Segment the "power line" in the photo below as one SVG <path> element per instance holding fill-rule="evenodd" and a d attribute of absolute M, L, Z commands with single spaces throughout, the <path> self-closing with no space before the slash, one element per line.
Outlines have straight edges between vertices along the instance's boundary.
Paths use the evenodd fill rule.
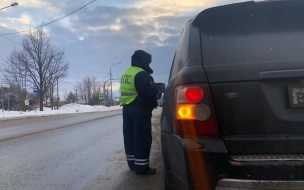
<path fill-rule="evenodd" d="M 91 72 L 102 74 L 110 74 L 108 73 L 104 73 L 90 70 L 76 66 L 69 64 L 70 66 L 80 69 L 85 70 Z M 11 39 L 4 36 L 0 34 L 0 36 L 12 42 L 17 44 L 18 45 L 22 46 L 23 45 L 13 40 L 11 40 Z"/>
<path fill-rule="evenodd" d="M 71 66 L 79 69 L 85 70 L 91 72 L 102 74 L 110 74 L 108 73 L 103 73 L 95 71 L 90 70 L 76 66 L 70 64 Z"/>
<path fill-rule="evenodd" d="M 74 87 L 76 87 L 76 86 L 64 80 L 61 80 L 64 82 Z"/>
<path fill-rule="evenodd" d="M 95 1 L 97 0 L 94 0 L 92 1 L 78 9 L 60 18 L 46 24 L 33 28 L 17 32 L 11 33 L 0 34 L 0 36 L 8 40 L 21 46 L 23 45 L 11 39 L 4 36 L 5 35 L 15 34 L 24 32 L 34 29 L 40 28 L 47 25 L 51 24 L 68 16 L 82 9 Z M 84 70 L 91 72 L 102 74 L 109 74 L 107 73 L 103 73 L 90 70 L 86 69 L 76 66 L 69 64 L 73 67 Z"/>
<path fill-rule="evenodd" d="M 76 10 L 66 15 L 55 20 L 43 25 L 33 28 L 27 29 L 22 31 L 9 33 L 0 34 L 0 36 L 12 42 L 22 46 L 21 44 L 11 39 L 4 36 L 5 35 L 9 35 L 21 33 L 29 31 L 33 29 L 37 29 L 42 27 L 45 26 L 46 26 L 62 19 L 82 9 L 95 1 L 97 0 L 94 0 Z"/>
<path fill-rule="evenodd" d="M 21 44 L 11 39 L 4 36 L 0 34 L 0 36 L 8 40 L 21 46 L 23 46 Z"/>
<path fill-rule="evenodd" d="M 102 74 L 109 74 L 107 73 L 103 73 L 95 71 L 90 70 L 76 66 L 69 64 L 70 66 L 80 69 L 85 70 L 91 72 Z M 11 40 L 11 39 L 4 36 L 0 34 L 0 36 L 12 42 L 17 44 L 18 45 L 22 46 L 23 45 L 13 40 Z"/>
<path fill-rule="evenodd" d="M 82 9 L 87 6 L 96 1 L 97 0 L 94 0 L 90 2 L 76 10 L 64 16 L 50 22 L 39 26 L 37 27 L 24 30 L 16 32 L 6 33 L 0 34 L 1 35 L 9 35 L 21 33 L 27 32 L 34 29 L 34 30 L 45 26 L 49 25 L 62 19 L 67 17 L 76 12 Z"/>

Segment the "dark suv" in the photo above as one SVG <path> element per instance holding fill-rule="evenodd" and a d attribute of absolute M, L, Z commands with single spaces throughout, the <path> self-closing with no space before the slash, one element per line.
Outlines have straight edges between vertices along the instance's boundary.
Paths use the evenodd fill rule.
<path fill-rule="evenodd" d="M 163 101 L 163 111 L 161 121 L 161 136 L 166 188 L 179 190 L 198 189 L 216 189 L 220 190 L 249 189 L 304 189 L 304 0 L 299 0 L 280 1 L 248 2 L 211 8 L 203 11 L 189 21 L 184 28 L 172 65 L 169 82 Z"/>

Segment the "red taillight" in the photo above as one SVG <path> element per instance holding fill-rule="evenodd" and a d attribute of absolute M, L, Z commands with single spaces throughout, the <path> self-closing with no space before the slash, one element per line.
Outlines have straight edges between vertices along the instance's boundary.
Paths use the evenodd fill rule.
<path fill-rule="evenodd" d="M 174 130 L 176 134 L 188 136 L 199 135 L 218 135 L 217 123 L 216 120 L 210 92 L 208 84 L 200 84 L 198 85 L 180 86 L 176 88 L 175 97 L 176 107 L 175 105 Z"/>
<path fill-rule="evenodd" d="M 204 97 L 204 93 L 202 89 L 198 87 L 188 87 L 190 88 L 186 88 L 185 91 L 184 96 L 185 94 L 185 99 L 190 103 L 196 103 L 200 102 L 203 98 Z"/>

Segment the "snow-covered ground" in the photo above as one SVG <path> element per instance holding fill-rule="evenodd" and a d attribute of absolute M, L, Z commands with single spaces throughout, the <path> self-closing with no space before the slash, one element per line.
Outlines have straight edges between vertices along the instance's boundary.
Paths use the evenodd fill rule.
<path fill-rule="evenodd" d="M 39 111 L 39 107 L 35 112 L 35 110 L 27 112 L 17 111 L 6 111 L 2 112 L 1 108 L 0 111 L 0 120 L 7 119 L 12 119 L 26 117 L 38 117 L 42 116 L 59 115 L 65 114 L 82 113 L 105 111 L 118 110 L 122 108 L 119 106 L 108 107 L 102 106 L 94 106 L 75 104 L 68 104 L 61 107 L 57 110 L 52 110 L 49 108 L 44 107 L 43 111 Z"/>

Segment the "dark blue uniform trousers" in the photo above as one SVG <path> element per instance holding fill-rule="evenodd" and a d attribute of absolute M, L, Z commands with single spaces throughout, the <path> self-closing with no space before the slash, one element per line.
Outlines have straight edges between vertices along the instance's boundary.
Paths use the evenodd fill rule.
<path fill-rule="evenodd" d="M 123 131 L 125 151 L 128 164 L 131 170 L 134 170 L 138 174 L 142 174 L 146 172 L 150 169 L 149 166 L 149 159 L 151 146 L 152 142 L 151 127 L 151 120 L 152 114 L 147 110 L 139 106 L 123 106 Z"/>

